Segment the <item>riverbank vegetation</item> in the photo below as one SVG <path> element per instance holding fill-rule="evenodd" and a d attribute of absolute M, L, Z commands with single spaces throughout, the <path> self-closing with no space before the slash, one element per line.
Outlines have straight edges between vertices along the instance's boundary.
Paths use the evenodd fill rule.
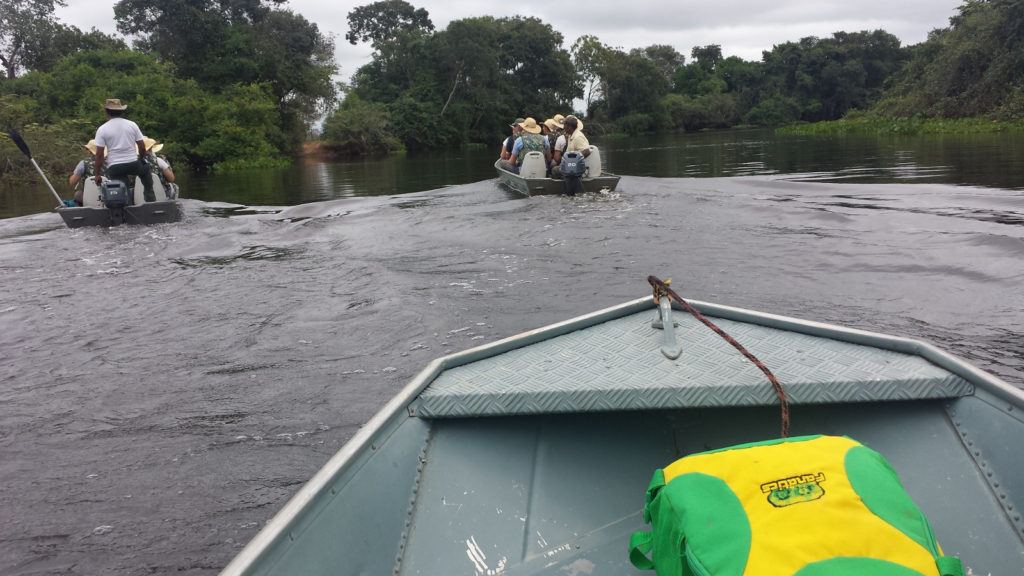
<path fill-rule="evenodd" d="M 364 150 L 382 149 L 390 137 L 411 148 L 501 140 L 510 118 L 532 115 L 540 119 L 569 111 L 576 102 L 590 134 L 631 134 L 659 131 L 689 131 L 746 126 L 796 126 L 804 133 L 880 133 L 899 134 L 1012 129 L 1024 116 L 1024 4 L 1018 0 L 966 0 L 946 29 L 933 30 L 925 42 L 907 47 L 885 30 L 834 33 L 828 38 L 808 37 L 774 46 L 758 62 L 724 56 L 720 45 L 694 46 L 688 58 L 671 46 L 657 45 L 626 51 L 609 47 L 593 36 L 581 36 L 567 49 L 556 29 L 532 18 L 476 18 L 454 21 L 444 30 L 434 30 L 427 13 L 399 0 L 385 0 L 362 7 L 350 14 L 350 43 L 369 42 L 374 50 L 373 60 L 356 73 L 346 95 L 359 105 L 338 109 L 328 120 L 325 138 L 359 150 L 360 126 L 376 127 Z M 852 112 L 851 119 L 834 124 L 816 124 L 841 120 Z"/>
<path fill-rule="evenodd" d="M 827 38 L 808 37 L 774 46 L 757 62 L 724 56 L 721 45 L 694 46 L 686 56 L 673 46 L 655 45 L 626 51 L 606 45 L 593 35 L 568 41 L 554 27 L 535 18 L 483 16 L 454 20 L 437 30 L 427 12 L 403 0 L 380 0 L 351 10 L 344 41 L 371 46 L 372 60 L 354 72 L 348 85 L 335 85 L 334 40 L 307 20 L 273 0 L 196 1 L 183 5 L 175 0 L 120 0 L 113 6 L 120 38 L 56 22 L 52 8 L 63 0 L 9 0 L 0 7 L 0 129 L 19 128 L 39 158 L 66 171 L 104 117 L 98 105 L 108 97 L 119 97 L 146 133 L 164 142 L 172 160 L 198 169 L 264 166 L 288 161 L 317 127 L 328 151 L 343 156 L 496 143 L 508 133 L 508 123 L 517 116 L 544 118 L 577 109 L 590 135 L 717 129 L 738 126 L 797 126 L 791 130 L 817 134 L 911 134 L 1016 129 L 1024 118 L 1024 4 L 1018 0 L 965 0 L 946 28 L 932 31 L 925 42 L 907 47 L 887 31 L 836 32 Z M 17 149 L 0 138 L 0 177 L 19 165 Z"/>
<path fill-rule="evenodd" d="M 864 115 L 853 111 L 840 120 L 803 124 L 794 124 L 778 128 L 777 132 L 782 134 L 836 136 L 855 135 L 900 136 L 944 134 L 942 135 L 1008 133 L 1024 133 L 1024 119 L 1013 121 L 1003 121 L 986 118 L 931 118 L 920 115 L 912 117 L 900 117 L 894 118 Z"/>
<path fill-rule="evenodd" d="M 164 143 L 164 152 L 176 163 L 198 169 L 262 166 L 287 164 L 291 155 L 299 151 L 311 125 L 336 105 L 334 43 L 311 22 L 271 0 L 231 0 L 185 3 L 174 0 L 121 0 L 112 5 L 118 30 L 133 43 L 130 49 L 125 41 L 96 31 L 84 32 L 55 20 L 54 5 L 63 5 L 62 0 L 5 0 L 0 6 L 0 61 L 4 72 L 0 81 L 0 130 L 19 129 L 47 172 L 65 174 L 85 155 L 83 147 L 106 117 L 100 107 L 106 98 L 116 97 L 128 105 L 126 117 L 138 123 L 146 134 Z M 5 138 L 0 138 L 0 177 L 26 165 L 19 151 Z"/>

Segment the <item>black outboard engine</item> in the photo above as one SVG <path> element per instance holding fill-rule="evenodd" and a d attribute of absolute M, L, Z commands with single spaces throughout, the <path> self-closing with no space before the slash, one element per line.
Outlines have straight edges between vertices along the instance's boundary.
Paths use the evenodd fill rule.
<path fill-rule="evenodd" d="M 124 221 L 124 211 L 125 207 L 131 204 L 130 194 L 132 193 L 124 182 L 119 180 L 105 180 L 101 188 L 101 199 L 104 205 L 109 209 L 111 218 L 111 224 L 115 226 L 122 224 Z"/>
<path fill-rule="evenodd" d="M 585 159 L 581 152 L 573 151 L 563 155 L 561 163 L 561 172 L 563 179 L 566 195 L 573 196 L 582 191 L 581 178 L 586 170 Z"/>

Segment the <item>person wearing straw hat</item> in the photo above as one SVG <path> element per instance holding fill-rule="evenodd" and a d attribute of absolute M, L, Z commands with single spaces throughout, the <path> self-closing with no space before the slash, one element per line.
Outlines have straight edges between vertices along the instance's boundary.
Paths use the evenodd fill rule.
<path fill-rule="evenodd" d="M 78 189 L 78 185 L 86 179 L 94 176 L 94 158 L 97 150 L 95 140 L 93 139 L 88 141 L 84 146 L 90 154 L 89 158 L 84 159 L 77 164 L 69 178 L 69 184 L 75 190 L 74 199 L 74 204 L 78 206 L 83 206 L 84 198 L 84 186 Z"/>
<path fill-rule="evenodd" d="M 545 129 L 545 135 L 548 140 L 549 148 L 552 154 L 552 158 L 549 164 L 549 171 L 556 163 L 555 157 L 556 145 L 560 138 L 564 138 L 564 125 L 554 117 L 546 120 L 543 125 Z M 557 118 L 562 115 L 556 115 Z"/>
<path fill-rule="evenodd" d="M 158 176 L 164 184 L 174 183 L 175 177 L 170 165 L 166 159 L 158 154 L 163 148 L 163 144 L 158 142 L 151 138 L 147 137 L 143 141 L 147 152 L 147 161 L 150 165 L 154 174 Z"/>
<path fill-rule="evenodd" d="M 500 166 L 504 169 L 518 174 L 524 155 L 532 151 L 543 151 L 546 163 L 550 162 L 551 156 L 547 139 L 541 135 L 541 128 L 533 117 L 528 117 L 520 124 L 521 134 L 516 140 L 511 154 L 508 160 L 502 160 Z"/>
<path fill-rule="evenodd" d="M 101 171 L 105 161 L 107 165 L 107 177 L 127 182 L 130 176 L 137 176 L 143 182 L 145 202 L 155 202 L 155 195 L 151 173 L 143 159 L 146 154 L 143 135 L 137 124 L 122 117 L 127 105 L 122 104 L 119 99 L 107 99 L 103 107 L 108 119 L 96 132 L 95 180 L 98 185 L 102 185 Z"/>

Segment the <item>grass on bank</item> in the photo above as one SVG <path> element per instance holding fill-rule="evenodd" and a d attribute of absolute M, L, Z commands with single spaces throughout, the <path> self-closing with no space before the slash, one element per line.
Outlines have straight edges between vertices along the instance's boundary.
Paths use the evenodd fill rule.
<path fill-rule="evenodd" d="M 777 128 L 776 133 L 787 135 L 809 135 L 832 136 L 857 135 L 868 136 L 943 135 L 990 134 L 997 133 L 1024 133 L 1024 119 L 1013 121 L 999 121 L 986 118 L 962 118 L 956 119 L 919 117 L 901 118 L 884 118 L 861 116 L 852 114 L 840 120 L 805 124 L 798 124 Z"/>

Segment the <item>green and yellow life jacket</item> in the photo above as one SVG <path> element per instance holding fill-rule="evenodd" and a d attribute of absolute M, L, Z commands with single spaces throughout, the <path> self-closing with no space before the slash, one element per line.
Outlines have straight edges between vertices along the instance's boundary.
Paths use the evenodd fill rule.
<path fill-rule="evenodd" d="M 810 436 L 749 444 L 687 456 L 656 472 L 647 491 L 644 519 L 652 525 L 652 532 L 636 532 L 631 539 L 630 559 L 637 568 L 654 570 L 661 576 L 964 576 L 959 559 L 943 556 L 927 519 L 906 493 L 893 468 L 878 453 L 847 437 Z"/>

